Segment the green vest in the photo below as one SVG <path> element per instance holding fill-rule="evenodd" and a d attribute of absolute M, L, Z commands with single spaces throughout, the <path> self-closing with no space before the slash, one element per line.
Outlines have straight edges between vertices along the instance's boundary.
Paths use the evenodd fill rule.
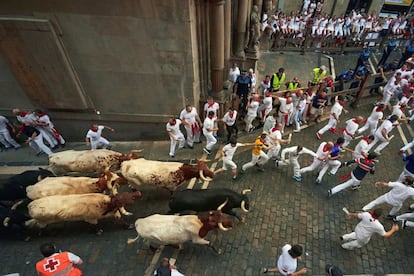
<path fill-rule="evenodd" d="M 273 81 L 272 86 L 273 90 L 279 90 L 281 85 L 285 80 L 285 73 L 282 73 L 282 75 L 280 79 L 279 78 L 277 74 L 275 73 L 273 76 Z"/>
<path fill-rule="evenodd" d="M 322 78 L 326 76 L 326 70 L 325 70 L 321 73 L 319 72 L 320 68 L 314 68 L 313 71 L 313 75 L 312 84 L 316 84 L 321 83 L 319 82 L 323 79 Z"/>
<path fill-rule="evenodd" d="M 298 88 L 298 84 L 300 83 L 290 82 L 289 81 L 287 89 L 289 90 L 293 90 L 297 88 Z"/>

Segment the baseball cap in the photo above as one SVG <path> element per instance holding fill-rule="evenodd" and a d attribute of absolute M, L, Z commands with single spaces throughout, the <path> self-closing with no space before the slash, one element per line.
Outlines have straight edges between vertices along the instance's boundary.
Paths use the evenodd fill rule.
<path fill-rule="evenodd" d="M 343 276 L 343 272 L 337 267 L 333 265 L 329 264 L 327 264 L 325 268 L 326 268 L 326 274 L 327 272 L 329 276 Z"/>

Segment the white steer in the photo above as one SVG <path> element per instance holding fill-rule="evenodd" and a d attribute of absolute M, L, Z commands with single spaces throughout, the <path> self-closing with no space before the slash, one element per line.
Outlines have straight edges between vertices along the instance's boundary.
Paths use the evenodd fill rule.
<path fill-rule="evenodd" d="M 28 227 L 37 226 L 42 228 L 47 226 L 49 224 L 66 221 L 84 221 L 93 224 L 97 224 L 100 219 L 108 217 L 112 217 L 121 218 L 120 209 L 127 205 L 132 204 L 135 199 L 141 197 L 141 193 L 137 191 L 138 192 L 126 193 L 118 193 L 120 194 L 110 196 L 98 193 L 74 195 L 60 195 L 45 197 L 32 201 L 28 206 L 29 215 L 33 218 L 25 223 Z"/>
<path fill-rule="evenodd" d="M 199 177 L 204 180 L 210 181 L 214 176 L 214 172 L 210 170 L 204 161 L 198 159 L 197 164 L 189 164 L 177 162 L 166 162 L 147 160 L 142 158 L 122 162 L 121 167 L 121 174 L 132 184 L 138 187 L 143 184 L 147 184 L 166 188 L 173 192 L 181 183 L 194 177 Z"/>
<path fill-rule="evenodd" d="M 136 151 L 131 151 L 128 155 L 118 152 L 105 149 L 100 149 L 96 150 L 86 150 L 80 151 L 70 150 L 54 153 L 49 156 L 49 164 L 48 169 L 56 175 L 63 175 L 71 172 L 80 173 L 98 173 L 106 169 L 113 170 L 119 170 L 120 166 L 123 161 L 138 158 Z"/>
<path fill-rule="evenodd" d="M 26 188 L 27 197 L 33 200 L 48 196 L 57 195 L 82 194 L 91 193 L 101 193 L 108 190 L 112 192 L 112 194 L 117 194 L 117 186 L 129 183 L 126 179 L 108 171 L 104 171 L 99 178 L 83 177 L 73 177 L 69 176 L 53 177 L 48 177 L 38 182 L 34 185 L 31 185 Z"/>
<path fill-rule="evenodd" d="M 228 230 L 233 226 L 233 222 L 227 215 L 222 213 L 221 209 L 227 202 L 227 201 L 219 207 L 217 211 L 211 211 L 207 214 L 191 215 L 180 216 L 174 215 L 161 215 L 157 214 L 149 216 L 145 218 L 137 219 L 135 223 L 135 227 L 138 234 L 136 238 L 132 239 L 128 239 L 128 245 L 136 241 L 141 237 L 144 239 L 156 244 L 173 245 L 180 245 L 180 248 L 184 242 L 189 241 L 199 244 L 207 245 L 221 255 L 222 250 L 217 250 L 210 241 L 204 239 L 210 230 L 217 230 L 219 228 L 224 231 Z"/>

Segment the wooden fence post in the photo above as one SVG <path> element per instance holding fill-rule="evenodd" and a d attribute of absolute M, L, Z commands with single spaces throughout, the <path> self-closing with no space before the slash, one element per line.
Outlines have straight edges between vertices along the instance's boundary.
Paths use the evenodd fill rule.
<path fill-rule="evenodd" d="M 355 100 L 352 102 L 351 106 L 354 108 L 356 108 L 358 104 L 360 98 L 364 91 L 366 86 L 367 86 L 368 81 L 370 78 L 370 74 L 366 74 L 364 80 L 363 80 L 357 93 L 356 94 Z"/>

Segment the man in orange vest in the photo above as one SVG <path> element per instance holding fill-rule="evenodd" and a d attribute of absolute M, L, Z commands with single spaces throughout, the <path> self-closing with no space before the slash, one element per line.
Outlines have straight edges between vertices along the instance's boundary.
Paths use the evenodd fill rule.
<path fill-rule="evenodd" d="M 54 244 L 50 243 L 45 243 L 40 246 L 40 250 L 42 254 L 45 258 L 36 264 L 36 270 L 39 276 L 45 276 L 61 275 L 72 276 L 80 276 L 84 273 L 78 268 L 73 265 L 79 265 L 83 263 L 82 259 L 78 256 L 72 253 L 68 252 L 64 252 L 58 253 Z"/>

